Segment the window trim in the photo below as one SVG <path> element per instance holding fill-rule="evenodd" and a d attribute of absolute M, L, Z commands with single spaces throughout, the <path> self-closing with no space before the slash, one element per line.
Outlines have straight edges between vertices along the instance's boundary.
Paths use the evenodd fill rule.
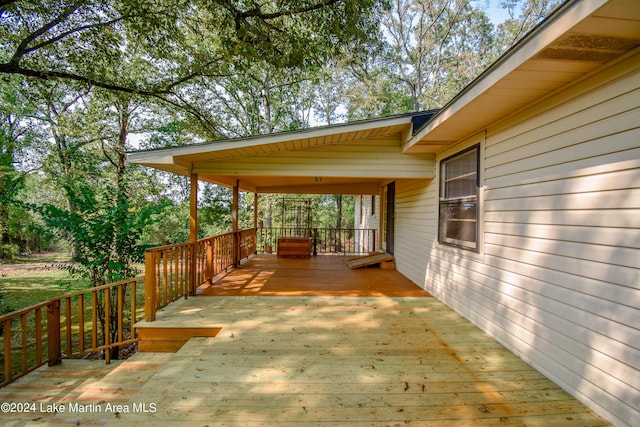
<path fill-rule="evenodd" d="M 481 178 L 480 174 L 481 170 L 481 143 L 476 143 L 449 156 L 440 160 L 439 165 L 439 178 L 438 186 L 439 190 L 437 223 L 438 225 L 438 243 L 445 245 L 479 253 L 480 251 L 480 232 L 481 196 Z M 460 197 L 444 198 L 445 185 L 447 181 L 444 179 L 445 175 L 445 166 L 447 162 L 455 158 L 460 157 L 474 150 L 476 151 L 476 186 L 475 195 L 465 195 Z M 443 237 L 443 233 L 442 208 L 443 204 L 454 201 L 463 202 L 473 200 L 475 203 L 476 216 L 475 214 L 475 242 Z M 455 180 L 465 176 L 470 176 L 471 174 L 456 176 Z"/>

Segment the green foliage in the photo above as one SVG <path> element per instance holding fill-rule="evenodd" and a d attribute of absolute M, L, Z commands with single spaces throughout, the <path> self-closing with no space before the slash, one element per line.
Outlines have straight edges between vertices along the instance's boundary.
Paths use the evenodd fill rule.
<path fill-rule="evenodd" d="M 18 256 L 20 252 L 20 248 L 15 244 L 0 244 L 0 260 L 12 261 Z"/>
<path fill-rule="evenodd" d="M 156 221 L 144 228 L 140 241 L 141 247 L 150 247 L 181 243 L 189 241 L 190 230 L 189 229 L 189 204 L 187 199 L 179 203 L 171 203 L 165 202 L 166 206 L 161 215 Z"/>
<path fill-rule="evenodd" d="M 134 263 L 143 261 L 143 252 L 137 247 L 144 228 L 155 220 L 155 216 L 161 213 L 165 206 L 161 204 L 140 208 L 133 208 L 126 200 L 114 203 L 118 199 L 112 190 L 106 189 L 99 193 L 84 182 L 70 182 L 66 184 L 68 193 L 73 195 L 72 201 L 76 208 L 73 212 L 50 204 L 31 207 L 42 215 L 44 223 L 66 236 L 77 249 L 76 263 L 64 266 L 71 274 L 88 279 L 94 287 L 131 277 L 137 273 Z"/>
<path fill-rule="evenodd" d="M 561 0 L 500 0 L 500 7 L 508 12 L 510 18 L 500 24 L 496 30 L 496 38 L 495 49 L 498 55 L 503 53 L 549 14 L 557 5 L 561 3 Z"/>
<path fill-rule="evenodd" d="M 162 99 L 187 114 L 204 135 L 220 138 L 219 121 L 210 109 L 208 93 L 223 84 L 216 79 L 249 74 L 247 70 L 258 68 L 286 70 L 285 74 L 321 67 L 330 57 L 336 56 L 344 46 L 352 46 L 373 36 L 377 27 L 376 13 L 382 0 L 283 0 L 276 2 L 263 2 L 186 0 L 124 1 L 119 0 L 64 2 L 49 0 L 38 2 L 19 0 L 0 5 L 1 18 L 0 25 L 0 73 L 18 75 L 27 79 L 62 80 L 75 83 L 82 87 L 93 87 Z"/>
<path fill-rule="evenodd" d="M 335 228 L 339 222 L 342 228 L 352 228 L 354 223 L 355 196 L 346 196 L 318 194 L 298 195 L 276 194 L 259 194 L 259 220 L 261 220 L 265 227 L 269 227 L 277 228 L 282 227 L 282 198 L 292 198 L 290 197 L 307 199 L 311 199 L 312 225 L 313 228 Z M 339 219 L 337 214 L 340 210 L 339 203 L 341 203 L 342 209 L 341 208 L 342 215 Z"/>
<path fill-rule="evenodd" d="M 232 190 L 227 188 L 204 184 L 200 193 L 198 214 L 199 226 L 199 237 L 206 237 L 229 232 L 232 230 Z M 248 201 L 241 197 L 240 202 L 240 208 L 242 212 L 248 213 L 247 205 Z M 254 225 L 247 225 L 240 215 L 240 228 L 251 227 Z M 246 225 L 243 226 L 243 221 Z"/>

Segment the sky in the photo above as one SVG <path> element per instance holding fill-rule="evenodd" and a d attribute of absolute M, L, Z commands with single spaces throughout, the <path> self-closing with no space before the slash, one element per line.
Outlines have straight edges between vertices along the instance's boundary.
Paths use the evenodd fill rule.
<path fill-rule="evenodd" d="M 509 18 L 508 12 L 500 8 L 499 4 L 501 0 L 477 0 L 476 3 L 478 7 L 483 9 L 491 20 L 495 27 L 502 22 Z"/>

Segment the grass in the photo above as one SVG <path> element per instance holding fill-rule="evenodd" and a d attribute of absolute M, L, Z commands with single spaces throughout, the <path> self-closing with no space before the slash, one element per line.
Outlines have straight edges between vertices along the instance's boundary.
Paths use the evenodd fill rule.
<path fill-rule="evenodd" d="M 71 278 L 66 270 L 59 268 L 61 263 L 69 262 L 68 254 L 53 253 L 21 258 L 12 264 L 0 264 L 0 291 L 3 297 L 3 312 L 9 312 L 32 306 L 58 296 L 89 288 L 87 281 Z M 21 326 L 19 318 L 14 319 L 11 323 L 12 370 L 15 375 L 24 371 L 23 365 L 30 367 L 37 367 L 36 358 L 38 353 L 35 348 L 36 315 L 31 310 Z M 74 297 L 70 300 L 72 305 L 70 330 L 73 350 L 77 350 L 80 330 L 78 322 L 79 316 L 78 297 Z M 91 342 L 91 330 L 97 326 L 92 323 L 91 298 L 88 294 L 85 298 L 84 321 L 84 336 L 86 345 Z M 137 289 L 136 318 L 140 318 L 144 310 L 144 287 L 139 285 Z M 61 306 L 61 343 L 64 354 L 67 347 L 66 327 L 64 322 L 65 308 Z M 43 354 L 46 358 L 46 310 L 39 321 L 43 328 L 42 335 Z M 0 342 L 4 342 L 7 330 L 0 330 Z M 0 366 L 4 365 L 4 354 L 0 353 Z M 0 372 L 0 384 L 5 380 L 4 372 Z M 26 346 L 26 352 L 22 351 L 23 339 Z M 125 304 L 131 301 L 127 297 Z M 131 314 L 125 314 L 129 319 Z"/>
<path fill-rule="evenodd" d="M 71 278 L 67 272 L 59 268 L 59 265 L 69 261 L 69 254 L 56 252 L 55 253 L 39 254 L 27 257 L 23 255 L 11 264 L 0 264 L 0 292 L 3 297 L 4 312 L 13 311 L 33 305 L 54 297 L 89 287 L 87 282 L 79 279 Z"/>
<path fill-rule="evenodd" d="M 4 307 L 0 307 L 0 313 L 14 311 L 40 303 L 48 299 L 91 287 L 90 283 L 86 280 L 71 277 L 68 272 L 59 267 L 64 264 L 70 262 L 70 254 L 66 252 L 51 252 L 19 257 L 10 264 L 0 264 L 0 293 L 3 298 L 2 302 Z M 138 267 L 142 269 L 143 265 Z"/>

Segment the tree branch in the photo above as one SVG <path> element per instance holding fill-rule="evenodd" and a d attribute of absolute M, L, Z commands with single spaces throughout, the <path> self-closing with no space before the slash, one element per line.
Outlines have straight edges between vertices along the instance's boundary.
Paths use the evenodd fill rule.
<path fill-rule="evenodd" d="M 66 9 L 55 19 L 45 24 L 41 27 L 24 38 L 17 48 L 9 63 L 18 66 L 21 58 L 27 53 L 29 44 L 36 39 L 59 24 L 80 7 L 80 3 L 76 3 Z"/>
<path fill-rule="evenodd" d="M 79 27 L 73 29 L 60 34 L 55 37 L 42 42 L 30 48 L 24 50 L 21 56 L 23 56 L 28 53 L 32 52 L 54 43 L 72 34 L 94 28 L 97 28 L 105 26 L 109 26 L 122 20 L 130 18 L 132 16 L 121 16 L 108 21 L 95 23 Z"/>
<path fill-rule="evenodd" d="M 10 63 L 0 64 L 0 74 L 14 74 L 46 80 L 55 79 L 61 79 L 74 81 L 92 86 L 98 87 L 109 90 L 132 94 L 147 96 L 153 96 L 164 93 L 168 93 L 168 91 L 152 91 L 141 89 L 133 88 L 96 80 L 91 78 L 68 72 L 52 71 L 41 71 L 24 68 Z"/>
<path fill-rule="evenodd" d="M 259 6 L 245 12 L 238 12 L 235 8 L 234 10 L 239 13 L 237 16 L 241 18 L 257 17 L 263 20 L 269 20 L 287 16 L 292 16 L 318 10 L 323 8 L 344 1 L 342 0 L 325 0 L 318 3 L 297 9 L 289 10 L 283 10 L 271 13 L 263 13 Z"/>

